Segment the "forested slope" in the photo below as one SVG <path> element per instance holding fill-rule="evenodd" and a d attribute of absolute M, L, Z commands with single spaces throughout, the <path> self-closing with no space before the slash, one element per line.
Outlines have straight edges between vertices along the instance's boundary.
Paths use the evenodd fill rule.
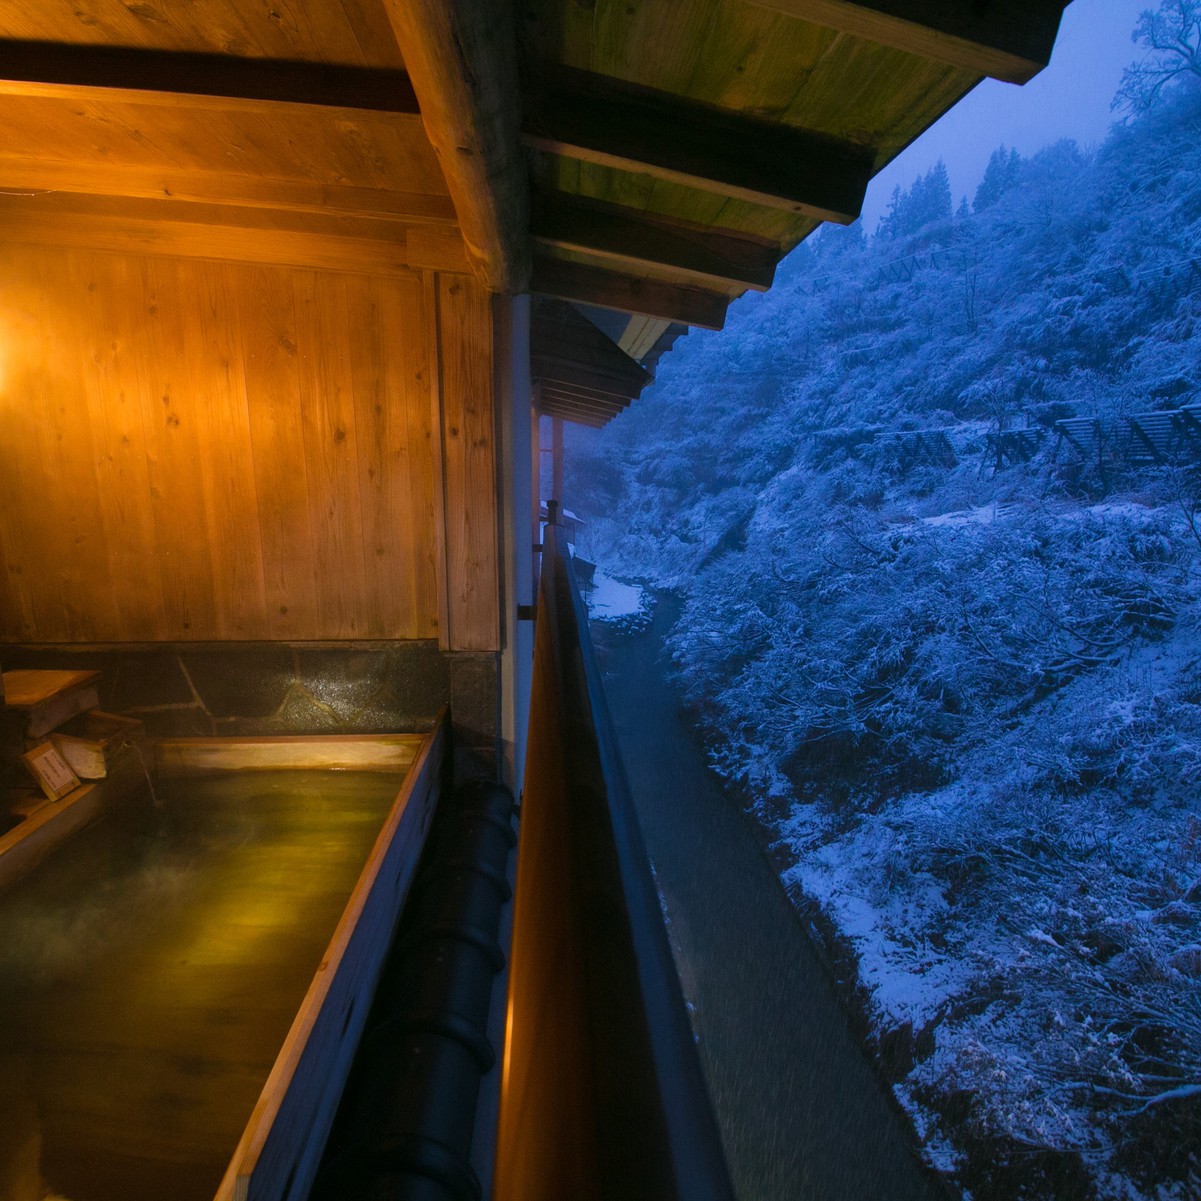
<path fill-rule="evenodd" d="M 590 551 L 608 571 L 682 591 L 687 604 L 670 646 L 681 683 L 720 767 L 793 853 L 787 881 L 858 965 L 858 983 L 888 1070 L 936 1160 L 977 1197 L 1188 1197 L 1201 1195 L 1201 553 L 1195 453 L 1182 441 L 1163 464 L 1133 463 L 1114 446 L 1083 454 L 1056 435 L 1059 418 L 1116 419 L 1201 403 L 1201 87 L 1178 87 L 1114 131 L 1095 152 L 1063 142 L 1027 160 L 999 149 L 974 200 L 956 211 L 941 167 L 896 196 L 879 231 L 825 230 L 783 263 L 774 290 L 736 304 L 723 334 L 690 333 L 662 363 L 653 390 L 601 434 L 573 434 L 566 500 L 592 520 Z M 996 455 L 996 435 L 1025 429 L 1032 457 Z"/>

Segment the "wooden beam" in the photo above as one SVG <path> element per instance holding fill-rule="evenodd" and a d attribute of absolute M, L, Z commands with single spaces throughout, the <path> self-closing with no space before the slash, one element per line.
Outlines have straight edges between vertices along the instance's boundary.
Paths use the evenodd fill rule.
<path fill-rule="evenodd" d="M 179 203 L 163 217 L 164 202 L 64 194 L 29 196 L 0 195 L 0 241 L 94 250 L 246 262 L 373 274 L 402 274 L 416 269 L 465 274 L 470 270 L 462 242 L 454 228 L 425 224 L 410 227 L 402 222 L 238 207 Z"/>
<path fill-rule="evenodd" d="M 534 304 L 531 321 L 530 342 L 532 375 L 543 382 L 564 385 L 580 384 L 600 392 L 624 398 L 637 394 L 652 378 L 652 374 L 629 356 L 573 305 L 563 301 L 544 298 Z"/>
<path fill-rule="evenodd" d="M 607 387 L 596 387 L 592 384 L 603 381 L 594 381 L 585 372 L 575 378 L 538 377 L 546 395 L 553 395 L 561 399 L 570 399 L 604 408 L 614 407 L 624 408 L 641 394 L 642 388 L 636 388 L 616 392 Z"/>
<path fill-rule="evenodd" d="M 615 406 L 623 408 L 639 395 L 640 390 L 626 393 L 614 393 L 606 390 L 589 387 L 586 383 L 551 379 L 539 380 L 543 389 L 549 394 L 553 394 L 561 399 L 569 398 L 602 406 Z"/>
<path fill-rule="evenodd" d="M 389 735 L 320 735 L 157 739 L 154 743 L 155 768 L 161 777 L 173 777 L 229 771 L 288 770 L 308 769 L 401 772 L 408 770 L 429 736 L 420 734 L 393 734 Z"/>
<path fill-rule="evenodd" d="M 707 230 L 625 209 L 588 205 L 560 195 L 545 203 L 534 217 L 534 241 L 540 245 L 597 257 L 620 265 L 663 273 L 687 283 L 723 287 L 734 285 L 766 292 L 771 285 L 781 249 L 776 245 L 713 229 Z"/>
<path fill-rule="evenodd" d="M 662 318 L 688 325 L 717 330 L 723 327 L 726 308 L 730 299 L 728 295 L 646 279 L 635 278 L 615 272 L 540 255 L 535 258 L 530 290 L 537 293 L 624 312 Z"/>
<path fill-rule="evenodd" d="M 630 320 L 618 343 L 621 348 L 634 359 L 641 361 L 650 353 L 663 335 L 668 331 L 672 323 L 661 319 L 642 317 L 635 317 Z"/>
<path fill-rule="evenodd" d="M 550 417 L 561 416 L 565 421 L 592 429 L 603 429 L 612 418 L 606 418 L 592 417 L 585 415 L 547 412 L 541 415 Z"/>
<path fill-rule="evenodd" d="M 542 399 L 542 405 L 556 404 L 575 411 L 604 416 L 614 416 L 628 408 L 632 400 L 628 398 L 621 403 L 602 403 L 568 393 L 562 393 L 550 387 Z"/>
<path fill-rule="evenodd" d="M 641 389 L 620 393 L 589 387 L 587 383 L 569 380 L 547 379 L 538 379 L 539 396 L 573 403 L 583 407 L 591 407 L 601 411 L 616 411 L 626 408 L 639 396 Z"/>
<path fill-rule="evenodd" d="M 520 143 L 521 97 L 518 84 L 517 45 L 511 6 L 491 4 L 484 0 L 383 0 L 419 101 L 427 135 L 440 161 L 473 267 L 482 283 L 496 293 L 525 292 L 530 272 L 530 201 L 527 169 Z"/>
<path fill-rule="evenodd" d="M 616 414 L 599 414 L 585 411 L 575 410 L 562 404 L 558 401 L 550 400 L 540 407 L 540 415 L 552 417 L 558 416 L 568 421 L 594 428 L 603 428 Z"/>
<path fill-rule="evenodd" d="M 1066 0 L 993 0 L 987 3 L 949 3 L 945 0 L 749 0 L 756 5 L 930 59 L 1012 83 L 1025 83 L 1048 64 Z"/>
<path fill-rule="evenodd" d="M 534 100 L 524 131 L 525 142 L 536 149 L 620 170 L 640 173 L 748 202 L 846 224 L 858 218 L 876 157 L 873 149 L 811 132 L 780 126 L 641 89 L 618 88 L 596 76 L 572 71 Z"/>
<path fill-rule="evenodd" d="M 304 213 L 352 215 L 371 218 L 454 224 L 456 214 L 448 196 L 399 192 L 384 189 L 322 183 L 298 179 L 276 179 L 240 174 L 124 164 L 78 163 L 0 154 L 0 190 L 7 192 L 57 192 L 161 200 L 184 204 L 194 202 L 265 208 Z"/>
<path fill-rule="evenodd" d="M 642 387 L 631 388 L 620 391 L 614 391 L 608 386 L 593 386 L 597 382 L 604 383 L 604 381 L 592 381 L 586 373 L 579 373 L 577 378 L 538 377 L 543 390 L 548 393 L 553 393 L 562 398 L 569 397 L 602 406 L 612 406 L 625 407 L 641 394 Z"/>
<path fill-rule="evenodd" d="M 644 385 L 638 384 L 619 383 L 602 375 L 597 375 L 583 368 L 571 368 L 556 370 L 553 366 L 549 367 L 536 358 L 531 365 L 532 374 L 548 392 L 554 392 L 562 396 L 570 395 L 600 404 L 624 406 L 640 394 Z"/>
<path fill-rule="evenodd" d="M 0 95 L 77 97 L 82 89 L 100 89 L 107 95 L 133 95 L 139 103 L 173 104 L 180 94 L 192 98 L 191 103 L 221 109 L 285 103 L 418 116 L 417 98 L 405 72 L 219 55 L 0 40 Z"/>
<path fill-rule="evenodd" d="M 554 403 L 574 410 L 601 415 L 615 415 L 627 409 L 633 398 L 624 398 L 620 401 L 616 400 L 602 401 L 580 395 L 574 392 L 561 390 L 554 387 L 544 385 L 542 400 L 543 405 Z"/>

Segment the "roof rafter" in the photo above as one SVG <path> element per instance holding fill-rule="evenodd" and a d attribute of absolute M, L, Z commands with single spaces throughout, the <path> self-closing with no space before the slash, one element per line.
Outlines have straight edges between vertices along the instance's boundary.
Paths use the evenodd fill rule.
<path fill-rule="evenodd" d="M 445 195 L 399 192 L 386 189 L 305 180 L 261 177 L 233 172 L 216 172 L 166 166 L 150 167 L 127 164 L 64 161 L 0 154 L 0 188 L 9 191 L 49 191 L 146 199 L 169 200 L 177 204 L 212 203 L 328 215 L 335 213 L 369 218 L 454 224 L 454 207 Z"/>
<path fill-rule="evenodd" d="M 1009 82 L 1025 83 L 1048 64 L 1066 0 L 992 0 L 988 3 L 948 3 L 944 0 L 749 0 L 753 4 L 934 60 Z"/>
<path fill-rule="evenodd" d="M 530 285 L 532 292 L 629 313 L 661 318 L 703 328 L 718 330 L 722 328 L 730 295 L 648 279 L 642 279 L 592 266 L 536 255 Z"/>
<path fill-rule="evenodd" d="M 136 93 L 137 102 L 174 104 L 176 96 L 188 96 L 193 107 L 230 108 L 287 103 L 418 117 L 419 108 L 406 72 L 209 54 L 0 40 L 0 95 L 76 96 L 80 89 L 103 89 L 106 94 Z"/>
<path fill-rule="evenodd" d="M 758 204 L 845 224 L 858 218 L 876 155 L 871 148 L 803 130 L 773 124 L 627 85 L 620 88 L 598 76 L 573 71 L 564 75 L 533 102 L 523 130 L 526 144 L 542 151 L 652 177 Z"/>
<path fill-rule="evenodd" d="M 542 415 L 550 417 L 558 417 L 566 421 L 592 428 L 603 428 L 616 414 L 602 414 L 576 410 L 552 400 L 539 406 L 539 411 Z"/>
<path fill-rule="evenodd" d="M 765 291 L 771 286 L 780 252 L 780 246 L 715 229 L 705 229 L 639 212 L 587 204 L 561 195 L 546 200 L 536 212 L 533 237 L 537 245 L 599 257 L 611 264 L 661 272 L 682 282 L 721 287 L 734 285 Z"/>
<path fill-rule="evenodd" d="M 628 407 L 636 397 L 612 398 L 597 398 L 569 388 L 557 386 L 543 382 L 541 395 L 543 402 L 553 399 L 568 405 L 584 410 L 614 415 Z"/>

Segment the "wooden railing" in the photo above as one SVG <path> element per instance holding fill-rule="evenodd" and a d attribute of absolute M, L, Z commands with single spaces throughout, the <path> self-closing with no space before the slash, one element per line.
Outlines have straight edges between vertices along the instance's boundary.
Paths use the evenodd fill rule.
<path fill-rule="evenodd" d="M 545 531 L 518 864 L 495 1190 L 496 1201 L 733 1201 L 728 1172 L 672 956 L 656 890 L 606 706 L 583 607 L 561 531 L 551 524 Z"/>

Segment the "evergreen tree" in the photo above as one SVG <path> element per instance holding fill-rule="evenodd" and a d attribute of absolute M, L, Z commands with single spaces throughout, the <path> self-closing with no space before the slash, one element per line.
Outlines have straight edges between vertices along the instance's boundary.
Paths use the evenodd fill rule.
<path fill-rule="evenodd" d="M 888 213 L 882 220 L 877 235 L 891 240 L 916 233 L 933 222 L 950 220 L 952 213 L 952 200 L 948 174 L 944 162 L 940 160 L 926 174 L 918 178 L 906 193 L 898 187 L 894 190 Z"/>
<path fill-rule="evenodd" d="M 974 210 L 979 213 L 994 204 L 1018 181 L 1022 161 L 1016 150 L 1002 145 L 992 153 L 983 177 L 974 197 Z"/>

